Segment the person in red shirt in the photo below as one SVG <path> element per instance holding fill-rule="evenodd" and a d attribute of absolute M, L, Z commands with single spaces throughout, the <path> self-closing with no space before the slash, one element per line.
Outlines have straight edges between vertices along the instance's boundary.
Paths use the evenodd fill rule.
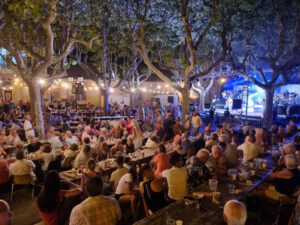
<path fill-rule="evenodd" d="M 126 127 L 129 134 L 132 135 L 133 133 L 132 120 L 129 115 L 128 117 L 127 115 L 125 122 Z"/>
<path fill-rule="evenodd" d="M 60 188 L 61 186 L 59 174 L 55 171 L 51 171 L 51 172 L 47 174 L 44 184 L 40 193 L 37 200 L 37 204 L 41 218 L 45 223 L 47 225 L 55 225 L 64 224 L 65 221 L 62 221 L 63 216 L 61 216 L 61 207 L 64 200 L 66 198 L 79 195 L 82 191 L 78 189 L 68 190 L 61 190 Z M 69 216 L 70 215 L 71 211 L 70 209 Z"/>
<path fill-rule="evenodd" d="M 161 174 L 164 170 L 169 169 L 170 169 L 171 166 L 169 161 L 169 157 L 167 153 L 166 152 L 165 146 L 162 144 L 160 144 L 159 147 L 159 152 L 153 159 L 151 163 L 155 169 L 155 173 L 154 173 L 156 178 L 161 177 Z"/>

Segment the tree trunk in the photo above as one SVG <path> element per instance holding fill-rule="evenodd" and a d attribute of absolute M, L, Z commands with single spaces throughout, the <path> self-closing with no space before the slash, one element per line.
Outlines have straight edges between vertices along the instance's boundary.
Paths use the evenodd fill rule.
<path fill-rule="evenodd" d="M 129 101 L 130 106 L 134 106 L 134 94 L 130 92 L 130 103 Z"/>
<path fill-rule="evenodd" d="M 205 111 L 205 96 L 204 92 L 200 92 L 198 93 L 199 95 L 199 106 L 198 109 L 200 113 L 201 111 L 201 113 Z"/>
<path fill-rule="evenodd" d="M 182 117 L 184 120 L 185 116 L 185 115 L 189 115 L 189 89 L 187 85 L 185 85 L 183 89 L 181 95 L 182 93 Z"/>
<path fill-rule="evenodd" d="M 104 109 L 105 115 L 108 115 L 109 111 L 109 94 L 110 96 L 109 88 L 105 88 L 104 93 Z"/>
<path fill-rule="evenodd" d="M 31 112 L 32 118 L 35 123 L 38 134 L 40 138 L 45 139 L 45 125 L 43 113 L 43 97 L 41 94 L 41 90 L 39 82 L 36 80 L 32 80 L 28 85 L 30 96 Z"/>
<path fill-rule="evenodd" d="M 273 103 L 274 91 L 271 87 L 271 89 L 265 89 L 266 100 L 265 101 L 265 107 L 263 115 L 263 126 L 266 128 L 270 128 L 272 124 L 273 116 Z"/>

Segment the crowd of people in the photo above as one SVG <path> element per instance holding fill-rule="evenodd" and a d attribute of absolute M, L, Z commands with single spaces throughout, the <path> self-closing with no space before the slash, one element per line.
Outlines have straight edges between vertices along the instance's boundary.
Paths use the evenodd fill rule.
<path fill-rule="evenodd" d="M 138 202 L 141 195 L 145 204 L 146 214 L 152 214 L 170 204 L 183 199 L 192 190 L 210 179 L 227 176 L 229 169 L 235 168 L 242 163 L 252 162 L 261 155 L 265 154 L 268 150 L 276 147 L 280 148 L 281 154 L 277 162 L 276 168 L 271 174 L 272 181 L 263 186 L 263 194 L 267 197 L 276 200 L 284 196 L 292 196 L 297 194 L 300 178 L 299 166 L 300 152 L 300 138 L 297 127 L 292 120 L 285 128 L 273 124 L 269 130 L 261 128 L 254 128 L 246 124 L 236 127 L 228 123 L 224 123 L 216 127 L 209 123 L 205 125 L 199 114 L 195 110 L 181 119 L 171 110 L 163 113 L 158 109 L 137 120 L 129 116 L 119 120 L 101 121 L 96 124 L 89 120 L 68 116 L 68 110 L 62 117 L 62 121 L 77 121 L 76 129 L 58 129 L 50 121 L 45 140 L 37 140 L 36 133 L 29 114 L 25 114 L 21 125 L 12 122 L 8 136 L 4 129 L 0 133 L 1 156 L 0 165 L 0 185 L 10 182 L 10 176 L 22 176 L 27 175 L 32 178 L 32 183 L 43 184 L 37 199 L 37 204 L 42 220 L 48 225 L 64 224 L 69 220 L 69 225 L 100 224 L 116 224 L 123 219 L 124 205 L 130 206 L 130 221 L 136 221 L 139 217 Z M 247 213 L 246 205 L 238 201 L 232 200 L 224 205 L 224 219 L 227 224 L 245 224 Z M 150 149 L 154 152 L 152 159 L 140 166 L 131 161 L 130 155 L 143 149 Z M 79 184 L 67 183 L 60 178 L 59 171 L 72 169 L 80 171 L 83 175 Z M 115 158 L 116 167 L 107 180 L 104 175 L 105 171 L 98 166 L 100 162 L 109 158 Z M 0 201 L 0 219 L 7 222 L 2 224 L 9 224 L 10 211 L 9 206 L 5 201 Z M 25 135 L 21 138 L 17 132 L 20 127 L 24 130 Z M 34 158 L 43 159 L 37 161 L 30 159 L 29 155 Z M 7 146 L 14 146 L 11 151 Z"/>

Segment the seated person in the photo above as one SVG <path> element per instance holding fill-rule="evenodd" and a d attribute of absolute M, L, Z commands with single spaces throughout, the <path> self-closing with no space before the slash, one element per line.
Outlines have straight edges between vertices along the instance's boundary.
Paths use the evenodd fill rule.
<path fill-rule="evenodd" d="M 16 176 L 21 175 L 30 175 L 34 180 L 35 176 L 35 175 L 33 171 L 35 168 L 36 167 L 34 163 L 30 160 L 25 159 L 24 152 L 23 150 L 18 150 L 16 154 L 16 162 L 13 163 L 9 165 L 9 171 L 10 175 Z"/>
<path fill-rule="evenodd" d="M 145 200 L 145 202 L 149 210 L 153 213 L 160 209 L 161 209 L 166 206 L 167 206 L 168 203 L 166 198 L 165 197 L 164 185 L 161 179 L 156 179 L 154 178 L 154 174 L 152 168 L 149 164 L 144 164 L 141 169 L 141 173 L 143 177 L 143 181 L 139 184 L 140 193 L 142 194 Z"/>
<path fill-rule="evenodd" d="M 227 164 L 225 156 L 222 153 L 222 149 L 220 146 L 216 145 L 215 144 L 212 148 L 212 153 L 210 158 L 207 164 L 209 168 L 213 170 L 216 174 L 218 174 L 222 175 L 227 174 Z"/>
<path fill-rule="evenodd" d="M 169 201 L 171 202 L 183 199 L 184 197 L 187 193 L 187 184 L 188 176 L 187 171 L 186 169 L 182 167 L 181 157 L 177 152 L 173 153 L 170 160 L 170 164 L 172 165 L 171 169 L 164 170 L 162 173 L 162 177 L 163 177 L 167 180 L 168 188 L 168 193 Z"/>
<path fill-rule="evenodd" d="M 172 143 L 176 145 L 178 145 L 182 137 L 182 133 L 179 127 L 174 127 L 174 135 L 175 135 L 173 139 L 173 142 Z"/>
<path fill-rule="evenodd" d="M 63 154 L 65 158 L 75 158 L 78 153 L 78 148 L 79 150 L 78 144 L 72 144 L 68 149 L 63 152 Z"/>
<path fill-rule="evenodd" d="M 70 146 L 73 144 L 78 144 L 78 140 L 79 141 L 77 137 L 75 135 L 74 136 L 70 130 L 67 130 L 65 135 L 66 137 L 66 143 L 69 147 Z"/>
<path fill-rule="evenodd" d="M 185 133 L 183 133 L 182 136 L 180 143 L 179 141 L 181 148 L 182 146 L 182 150 L 177 152 L 182 155 L 186 155 L 190 156 L 195 154 L 194 151 L 193 145 L 192 145 L 191 141 L 190 141 Z"/>
<path fill-rule="evenodd" d="M 66 201 L 69 197 L 78 196 L 82 191 L 77 189 L 69 190 L 61 190 L 61 184 L 59 175 L 56 171 L 52 171 L 47 174 L 45 179 L 44 184 L 41 191 L 38 196 L 37 201 L 37 206 L 41 217 L 44 222 L 48 225 L 58 225 L 63 224 L 69 216 L 71 212 L 72 207 L 66 212 L 67 216 L 62 214 L 61 210 L 64 200 Z M 74 207 L 74 203 L 72 206 Z"/>
<path fill-rule="evenodd" d="M 27 147 L 28 152 L 30 153 L 38 151 L 42 145 L 40 142 L 37 142 L 35 137 L 33 136 L 29 136 L 29 143 Z"/>
<path fill-rule="evenodd" d="M 148 139 L 145 145 L 146 148 L 157 148 L 158 146 L 159 141 L 157 137 L 154 135 L 153 135 L 149 138 Z"/>
<path fill-rule="evenodd" d="M 118 152 L 119 151 L 123 152 L 124 148 L 123 143 L 122 145 L 122 140 L 117 140 L 116 144 L 115 145 L 111 147 L 111 151 L 114 152 Z"/>
<path fill-rule="evenodd" d="M 109 147 L 106 142 L 101 142 L 100 144 L 99 142 L 96 150 L 97 155 L 99 160 L 104 160 L 108 158 L 110 156 L 111 152 Z"/>
<path fill-rule="evenodd" d="M 263 148 L 254 142 L 254 137 L 249 135 L 248 137 L 247 135 L 243 144 L 238 146 L 237 149 L 243 151 L 243 160 L 245 161 L 249 161 L 254 159 L 261 153 L 263 153 Z"/>
<path fill-rule="evenodd" d="M 165 170 L 171 168 L 168 154 L 166 153 L 166 149 L 164 145 L 162 144 L 159 145 L 158 153 L 159 154 L 155 155 L 151 162 L 151 163 L 155 169 L 155 173 L 154 173 L 156 178 L 161 177 L 161 173 Z"/>
<path fill-rule="evenodd" d="M 10 211 L 10 207 L 8 203 L 6 201 L 2 200 L 0 200 L 0 224 L 3 225 L 12 225 L 12 221 L 11 216 L 12 218 L 12 212 Z"/>
<path fill-rule="evenodd" d="M 277 165 L 279 166 L 283 166 L 284 168 L 285 164 L 285 156 L 289 154 L 295 155 L 296 151 L 296 149 L 294 145 L 292 144 L 288 144 L 284 146 L 282 152 L 282 153 L 279 159 Z"/>
<path fill-rule="evenodd" d="M 69 225 L 112 225 L 117 225 L 121 218 L 121 211 L 119 206 L 116 200 L 112 198 L 102 195 L 103 183 L 102 179 L 96 176 L 91 178 L 87 181 L 86 188 L 87 193 L 89 197 L 75 207 L 74 207 L 70 216 L 70 221 Z"/>
<path fill-rule="evenodd" d="M 189 178 L 189 183 L 194 187 L 196 187 L 203 183 L 204 180 L 206 180 L 210 179 L 211 175 L 209 170 L 206 166 L 206 164 L 209 159 L 209 154 L 208 150 L 204 149 L 202 149 L 197 152 L 196 156 L 194 156 L 190 157 L 186 162 L 186 166 L 185 167 L 187 170 Z"/>
<path fill-rule="evenodd" d="M 6 134 L 5 128 L 2 128 L 0 131 L 0 145 L 2 145 L 6 144 L 7 139 Z"/>
<path fill-rule="evenodd" d="M 10 131 L 10 135 L 7 138 L 7 139 L 6 143 L 10 145 L 15 146 L 20 142 L 21 142 L 21 140 L 17 132 L 17 129 L 14 127 L 12 127 Z"/>
<path fill-rule="evenodd" d="M 113 172 L 112 173 L 110 179 L 110 183 L 111 187 L 116 188 L 122 176 L 129 172 L 127 168 L 124 167 L 124 158 L 121 156 L 120 156 L 116 158 L 117 169 Z"/>
<path fill-rule="evenodd" d="M 54 152 L 59 152 L 63 149 L 65 141 L 65 136 L 63 134 L 57 133 L 55 136 L 48 140 L 49 143 L 51 143 L 52 148 Z"/>
<path fill-rule="evenodd" d="M 135 194 L 133 190 L 133 177 L 131 173 L 125 173 L 120 179 L 116 188 L 115 194 L 115 198 L 117 199 L 120 204 L 125 203 L 125 204 L 129 202 L 130 202 L 132 217 L 133 215 L 133 220 L 135 221 L 137 214 L 137 199 Z"/>
<path fill-rule="evenodd" d="M 224 221 L 225 221 L 227 225 L 243 225 L 246 223 L 247 215 L 247 211 L 246 206 L 242 203 L 236 200 L 229 200 L 231 201 L 227 201 L 224 207 Z"/>
<path fill-rule="evenodd" d="M 117 139 L 121 138 L 123 131 L 123 129 L 122 124 L 123 126 L 122 120 L 118 120 L 120 121 L 116 122 L 112 129 L 110 131 L 108 136 L 110 136 L 114 138 L 118 138 Z"/>
<path fill-rule="evenodd" d="M 213 145 L 217 145 L 218 143 L 218 137 L 217 133 L 213 132 L 215 133 L 211 133 L 210 138 L 205 144 L 205 148 L 210 151 Z"/>
<path fill-rule="evenodd" d="M 81 178 L 81 187 L 85 190 L 86 185 L 89 178 L 97 176 L 102 177 L 102 173 L 98 170 L 96 170 L 96 165 L 97 167 L 96 161 L 93 159 L 89 159 L 87 163 L 86 167 L 83 171 L 83 176 Z"/>
<path fill-rule="evenodd" d="M 298 168 L 298 164 L 296 160 L 295 155 L 289 154 L 287 154 L 284 161 L 286 168 L 283 169 L 278 171 L 273 171 L 270 175 L 272 179 L 273 177 L 273 182 L 274 186 L 269 186 L 265 192 L 266 196 L 275 200 L 279 200 L 280 196 L 281 197 L 287 196 L 292 197 L 296 190 L 299 185 L 300 177 L 300 172 Z"/>
<path fill-rule="evenodd" d="M 90 157 L 91 149 L 90 145 L 84 145 L 83 149 L 78 153 L 76 157 L 74 163 L 74 168 L 80 168 L 82 166 L 86 165 L 86 164 Z"/>
<path fill-rule="evenodd" d="M 44 144 L 41 148 L 42 153 L 43 157 L 43 161 L 44 161 L 42 168 L 43 171 L 47 171 L 48 169 L 48 167 L 50 163 L 51 162 L 55 160 L 55 156 L 54 155 L 52 152 L 52 148 L 50 144 L 48 143 L 46 144 Z"/>
<path fill-rule="evenodd" d="M 205 143 L 204 136 L 201 132 L 200 134 L 198 134 L 195 140 L 192 144 L 194 149 L 197 149 L 195 150 L 205 148 Z"/>
<path fill-rule="evenodd" d="M 135 148 L 132 137 L 128 137 L 127 140 L 126 145 L 125 143 L 126 154 L 133 153 L 135 152 Z"/>

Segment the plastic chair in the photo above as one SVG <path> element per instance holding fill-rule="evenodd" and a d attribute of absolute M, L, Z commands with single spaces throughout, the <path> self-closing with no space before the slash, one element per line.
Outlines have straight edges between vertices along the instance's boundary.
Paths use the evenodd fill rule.
<path fill-rule="evenodd" d="M 14 187 L 17 186 L 24 186 L 31 185 L 33 180 L 32 176 L 29 174 L 27 175 L 14 175 L 13 178 L 11 189 L 11 194 L 10 199 L 12 203 L 13 197 Z M 34 186 L 30 186 L 32 187 L 32 200 L 34 196 Z"/>

